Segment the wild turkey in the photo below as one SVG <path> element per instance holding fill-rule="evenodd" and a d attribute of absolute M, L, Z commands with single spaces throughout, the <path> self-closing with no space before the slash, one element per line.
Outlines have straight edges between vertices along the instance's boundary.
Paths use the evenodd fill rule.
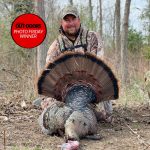
<path fill-rule="evenodd" d="M 90 104 L 112 99 L 118 99 L 118 83 L 116 78 L 109 67 L 101 60 L 96 57 L 95 55 L 87 53 L 85 54 L 77 52 L 64 52 L 51 63 L 48 64 L 45 69 L 41 74 L 38 80 L 37 85 L 38 92 L 39 94 L 54 98 L 58 101 L 62 102 L 66 105 L 62 107 L 62 110 L 56 104 L 55 107 L 56 111 L 50 106 L 48 110 L 45 110 L 42 115 L 44 119 L 44 117 L 47 112 L 50 118 L 57 117 L 59 118 L 56 122 L 49 119 L 49 127 L 46 127 L 51 131 L 55 129 L 49 129 L 55 126 L 56 129 L 58 129 L 60 125 L 59 123 L 56 128 L 57 121 L 61 118 L 57 115 L 56 117 L 57 111 L 67 111 L 66 115 L 61 123 L 63 129 L 64 126 L 67 139 L 78 139 L 87 135 L 96 133 L 97 127 L 97 122 L 96 117 L 93 110 L 91 109 Z M 43 119 L 43 125 L 45 120 Z M 61 117 L 62 115 L 58 113 Z"/>
<path fill-rule="evenodd" d="M 39 117 L 38 121 L 41 127 L 43 133 L 48 134 L 46 135 L 51 135 L 55 134 L 62 135 L 64 131 L 64 125 L 66 121 L 72 113 L 73 112 L 72 109 L 66 106 L 65 105 L 63 102 L 60 102 L 49 98 L 48 100 L 49 102 L 49 106 L 46 108 L 44 110 L 40 116 Z"/>
<path fill-rule="evenodd" d="M 38 121 L 41 127 L 43 133 L 48 134 L 46 135 L 51 135 L 55 134 L 63 136 L 65 131 L 65 134 L 66 140 L 78 140 L 83 137 L 86 137 L 86 135 L 90 135 L 96 133 L 97 129 L 97 120 L 93 109 L 88 105 L 85 107 L 79 109 L 79 110 L 71 108 L 70 107 L 65 105 L 65 103 L 57 101 L 53 99 L 47 98 L 49 104 L 47 108 L 45 108 L 41 115 L 39 117 Z"/>
<path fill-rule="evenodd" d="M 95 134 L 97 131 L 97 120 L 95 115 L 92 109 L 89 108 L 91 107 L 84 107 L 84 109 L 82 111 L 80 110 L 73 111 L 73 112 L 66 121 L 65 126 L 65 135 L 67 140 L 79 140 L 79 139 L 87 136 L 88 135 Z"/>
<path fill-rule="evenodd" d="M 97 99 L 93 100 L 93 103 L 97 103 L 101 101 L 116 99 L 118 98 L 118 83 L 116 78 L 111 70 L 103 61 L 99 59 L 94 55 L 90 53 L 82 54 L 84 53 L 70 52 L 64 52 L 51 63 L 48 64 L 45 69 L 41 74 L 38 80 L 37 86 L 38 92 L 39 94 L 55 98 L 59 101 L 63 101 L 65 102 L 67 91 L 75 85 L 82 85 L 86 86 L 91 89 L 95 94 Z"/>

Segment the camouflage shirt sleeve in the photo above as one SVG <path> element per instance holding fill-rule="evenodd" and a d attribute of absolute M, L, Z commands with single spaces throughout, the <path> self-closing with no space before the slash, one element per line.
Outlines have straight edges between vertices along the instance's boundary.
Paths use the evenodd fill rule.
<path fill-rule="evenodd" d="M 95 32 L 91 31 L 90 30 L 87 38 L 88 44 L 88 50 L 93 53 L 97 55 L 98 57 L 103 58 L 104 53 L 103 46 L 103 42 L 99 34 Z"/>
<path fill-rule="evenodd" d="M 59 45 L 56 39 L 51 45 L 48 50 L 46 60 L 46 64 L 50 62 L 54 62 L 52 61 L 60 54 Z"/>

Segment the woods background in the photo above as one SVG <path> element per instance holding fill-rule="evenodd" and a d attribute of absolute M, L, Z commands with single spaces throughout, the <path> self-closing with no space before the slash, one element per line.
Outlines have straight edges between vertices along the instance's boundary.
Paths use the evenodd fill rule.
<path fill-rule="evenodd" d="M 112 66 L 120 82 L 121 96 L 122 102 L 126 105 L 132 102 L 147 103 L 147 98 L 144 89 L 144 75 L 150 68 L 150 0 L 144 0 L 145 5 L 142 9 L 137 6 L 134 6 L 134 0 L 116 0 L 112 1 L 108 0 L 86 0 L 82 3 L 78 1 L 68 0 L 63 1 L 57 0 L 33 0 L 35 1 L 27 0 L 0 0 L 0 65 L 0 96 L 12 101 L 15 99 L 27 101 L 33 101 L 38 96 L 35 90 L 35 79 L 45 64 L 46 53 L 49 47 L 58 34 L 59 24 L 59 12 L 63 7 L 65 5 L 70 3 L 78 8 L 82 24 L 88 28 L 88 29 L 96 31 L 100 33 L 104 42 L 105 60 L 112 64 Z M 12 21 L 19 15 L 24 13 L 35 13 L 42 17 L 46 24 L 47 28 L 47 36 L 44 42 L 36 48 L 32 49 L 24 49 L 15 44 L 11 37 L 11 32 L 10 32 Z M 139 29 L 135 28 L 132 24 L 134 18 L 130 17 L 135 10 L 139 10 L 138 21 Z"/>

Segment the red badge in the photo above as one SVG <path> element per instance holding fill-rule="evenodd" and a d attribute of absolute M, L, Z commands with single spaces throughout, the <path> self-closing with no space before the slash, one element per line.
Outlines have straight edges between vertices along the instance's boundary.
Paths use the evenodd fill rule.
<path fill-rule="evenodd" d="M 13 22 L 11 28 L 11 33 L 12 37 L 16 44 L 24 48 L 33 48 L 41 44 L 44 40 L 46 36 L 47 31 L 46 26 L 43 20 L 38 16 L 34 14 L 25 14 L 18 16 Z"/>

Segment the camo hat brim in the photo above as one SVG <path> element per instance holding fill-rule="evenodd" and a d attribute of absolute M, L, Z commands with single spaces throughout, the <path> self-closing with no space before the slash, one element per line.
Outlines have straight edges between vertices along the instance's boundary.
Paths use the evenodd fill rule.
<path fill-rule="evenodd" d="M 61 19 L 65 19 L 63 18 L 67 15 L 74 15 L 75 17 L 79 17 L 79 14 L 77 8 L 71 5 L 67 5 L 69 6 L 64 7 L 61 12 Z"/>

